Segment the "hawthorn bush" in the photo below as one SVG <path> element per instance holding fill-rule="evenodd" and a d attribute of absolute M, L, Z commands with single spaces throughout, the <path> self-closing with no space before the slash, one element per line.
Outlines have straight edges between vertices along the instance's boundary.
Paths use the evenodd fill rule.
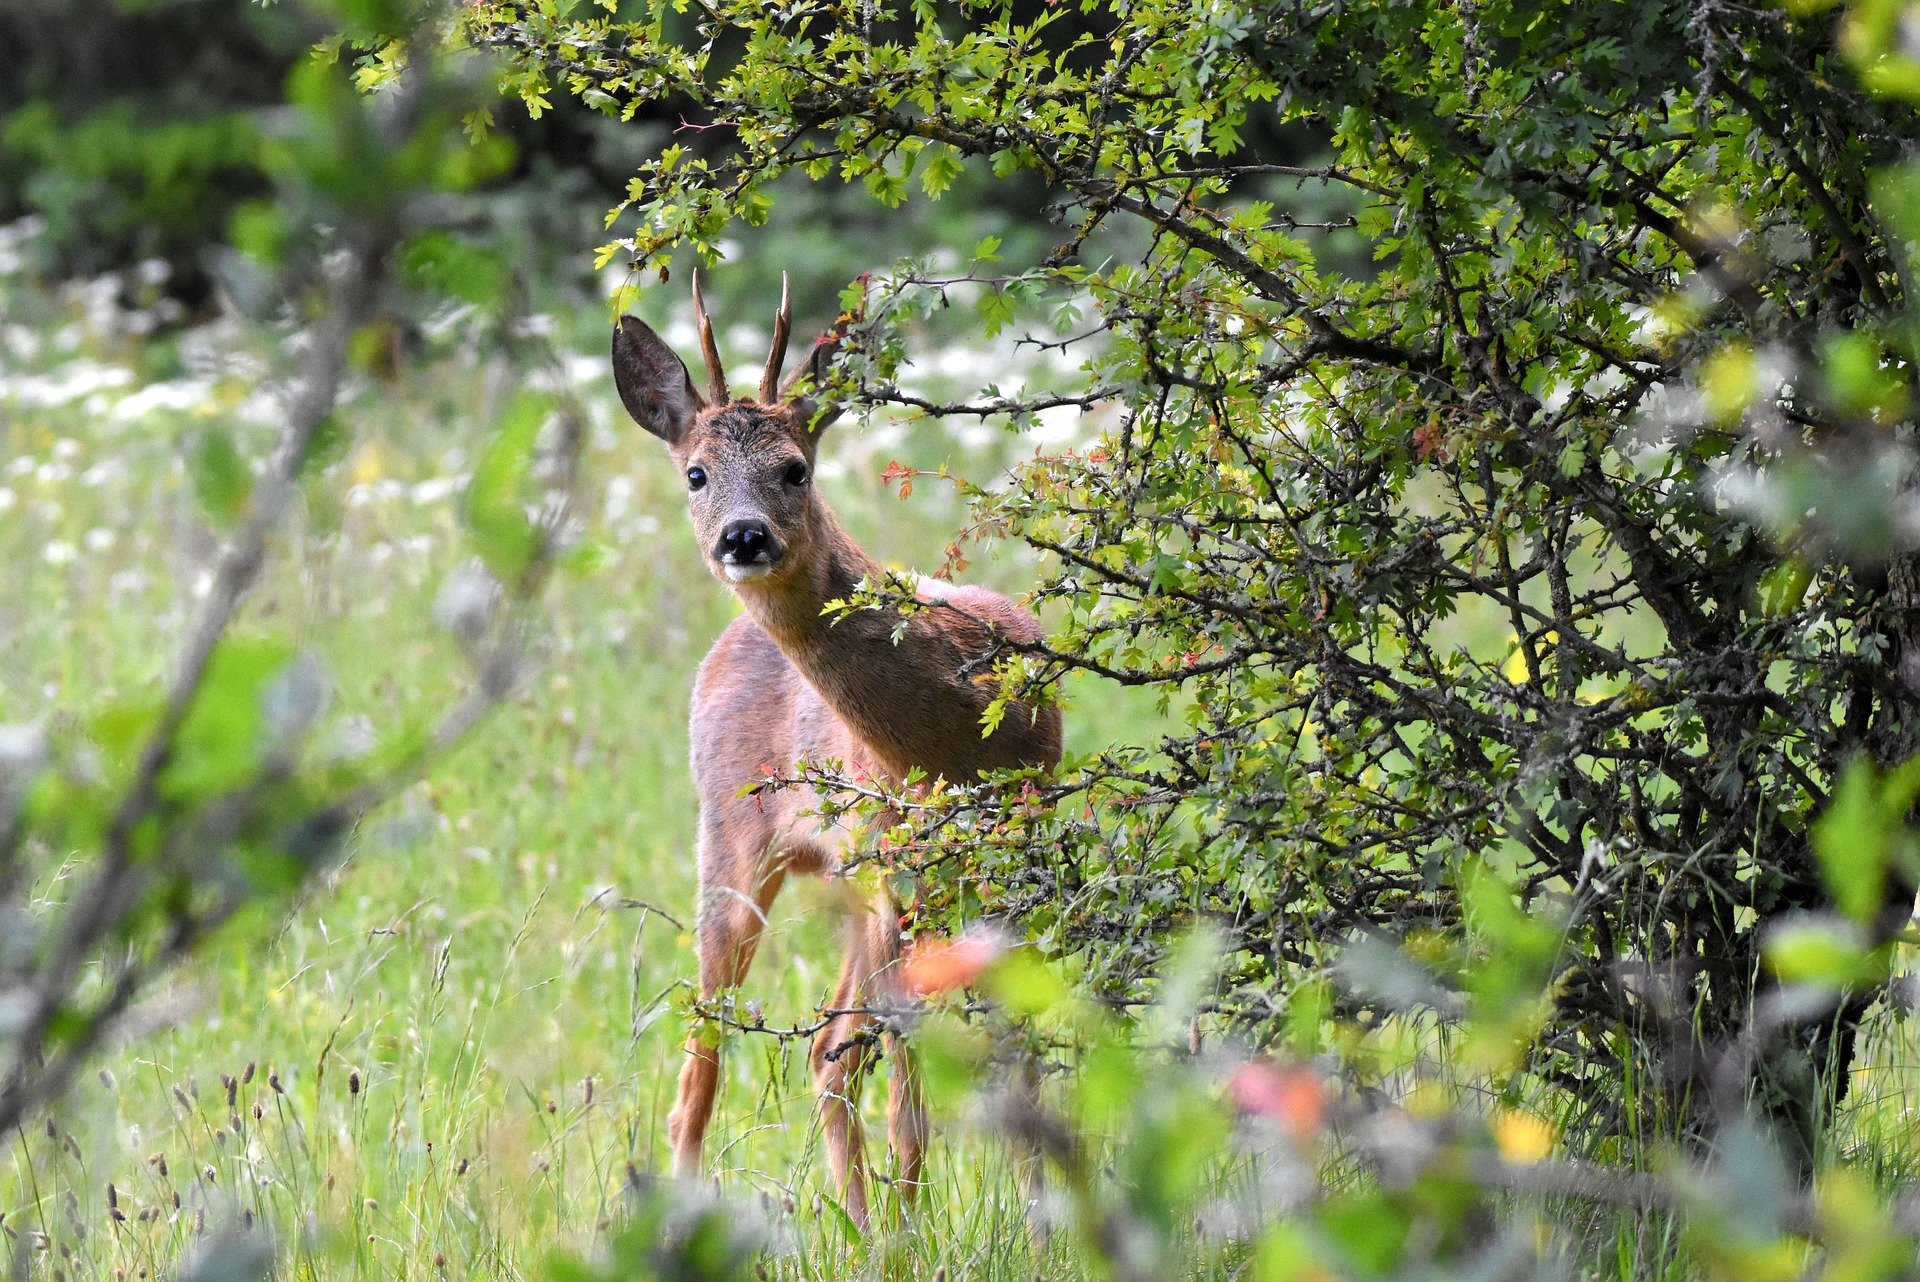
<path fill-rule="evenodd" d="M 955 182 L 1032 184 L 1060 229 L 1050 254 L 1004 263 L 991 237 L 964 264 L 898 263 L 848 292 L 866 321 L 839 390 L 860 403 L 1023 423 L 1058 406 L 1118 407 L 1092 447 L 1040 455 L 976 499 L 975 533 L 1018 538 L 1046 555 L 1047 643 L 1003 646 L 997 673 L 1009 695 L 1075 674 L 1160 691 L 1174 727 L 1160 742 L 1116 745 L 1043 780 L 909 797 L 879 861 L 917 886 L 920 925 L 1007 918 L 1117 1003 L 1140 1001 L 1172 935 L 1203 921 L 1227 940 L 1226 972 L 1202 1012 L 1260 1037 L 1314 1039 L 1326 1013 L 1371 1019 L 1405 1004 L 1500 1011 L 1472 1062 L 1501 1081 L 1520 1067 L 1570 1093 L 1577 1127 L 1601 1138 L 1655 1126 L 1696 1134 L 1719 1106 L 1753 1095 L 1791 1126 L 1807 1158 L 1913 899 L 1906 762 L 1920 744 L 1920 599 L 1909 483 L 1915 328 L 1905 300 L 1920 189 L 1908 162 L 1920 76 L 1884 0 L 1761 9 L 1715 2 L 1210 4 L 1133 0 L 1060 4 L 701 0 L 691 29 L 663 9 L 637 22 L 548 0 L 483 0 L 464 15 L 470 40 L 509 56 L 509 86 L 531 102 L 567 92 L 616 117 L 667 101 L 702 131 L 701 153 L 672 144 L 641 169 L 610 219 L 637 290 L 684 248 L 708 256 L 763 221 L 784 182 L 856 182 L 890 208 L 939 199 Z M 1331 956 L 1357 934 L 1421 941 L 1462 931 L 1461 867 L 1484 862 L 1510 881 L 1532 941 L 1489 969 L 1458 952 L 1417 993 Z M 976 335 L 1013 329 L 1079 357 L 1071 381 L 942 403 L 915 393 L 907 374 L 941 312 L 968 307 Z M 883 583 L 847 608 L 911 608 Z"/>

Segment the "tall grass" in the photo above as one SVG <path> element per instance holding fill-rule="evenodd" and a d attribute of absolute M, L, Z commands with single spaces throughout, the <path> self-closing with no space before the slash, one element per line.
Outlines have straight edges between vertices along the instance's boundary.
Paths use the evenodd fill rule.
<path fill-rule="evenodd" d="M 588 1248 L 616 1214 L 628 1179 L 659 1169 L 692 974 L 693 801 L 685 760 L 687 695 L 694 667 L 735 606 L 699 564 L 665 454 L 620 412 L 600 368 L 602 315 L 561 320 L 568 368 L 592 414 L 595 568 L 558 585 L 541 671 L 477 738 L 358 832 L 350 860 L 281 921 L 264 915 L 230 930 L 203 964 L 139 1013 L 138 1028 L 40 1130 L 9 1137 L 0 1167 L 0 1227 L 48 1277 L 167 1276 L 199 1236 L 229 1224 L 264 1226 L 301 1277 L 524 1276 L 555 1248 Z M 210 420 L 264 442 L 275 410 L 260 392 L 266 337 L 214 330 L 153 343 L 130 341 L 78 293 L 59 301 L 17 296 L 5 338 L 18 355 L 0 390 L 0 723 L 64 716 L 152 686 L 172 650 L 215 538 L 196 511 L 183 458 Z M 465 676 L 458 638 L 435 622 L 435 601 L 462 562 L 459 479 L 519 371 L 449 348 L 350 397 L 354 444 L 317 485 L 249 610 L 263 625 L 291 632 L 330 672 L 334 700 L 318 751 L 353 752 L 392 728 L 393 708 L 447 693 Z M 773 1266 L 782 1277 L 991 1276 L 1072 1275 L 1067 1251 L 1031 1242 L 1019 1189 L 992 1148 L 960 1142 L 936 1148 L 924 1214 L 861 1242 L 829 1205 L 802 1045 L 748 1035 L 734 1039 L 709 1151 L 718 1180 L 786 1226 Z M 835 429 L 821 483 L 859 537 L 885 561 L 931 567 L 964 520 L 952 495 L 926 484 L 903 504 L 879 480 L 890 457 L 990 479 L 1020 441 L 848 423 Z M 838 962 L 832 896 L 804 883 L 783 895 L 748 989 L 774 1023 L 803 1022 L 830 993 Z M 1151 714 L 1104 698 L 1073 714 L 1082 745 L 1135 731 Z M 1029 568 L 985 549 L 968 576 L 1018 591 Z"/>
<path fill-rule="evenodd" d="M 324 1278 L 536 1277 L 551 1251 L 590 1249 L 619 1214 L 629 1182 L 659 1172 L 692 975 L 693 799 L 685 762 L 687 694 L 694 666 L 736 607 L 700 565 L 664 453 L 619 411 L 602 370 L 602 315 L 561 317 L 557 345 L 594 424 L 589 535 L 604 555 L 554 590 L 543 667 L 474 741 L 362 828 L 349 861 L 283 918 L 263 915 L 229 930 L 205 962 L 140 1011 L 134 1032 L 41 1128 L 7 1137 L 0 1165 L 0 1233 L 32 1277 L 169 1277 L 203 1236 L 236 1225 L 265 1229 L 289 1277 Z M 197 514 L 183 457 L 208 421 L 265 441 L 274 409 L 259 393 L 271 337 L 216 329 L 148 343 L 127 338 L 83 291 L 58 300 L 0 292 L 14 307 L 0 334 L 11 361 L 0 377 L 0 724 L 69 715 L 152 686 L 173 648 L 215 537 Z M 459 639 L 436 620 L 436 602 L 462 565 L 459 481 L 503 396 L 532 375 L 447 345 L 350 397 L 354 443 L 316 486 L 250 610 L 263 624 L 293 633 L 330 671 L 335 699 L 319 751 L 361 751 L 404 703 L 436 702 L 464 678 Z M 768 1274 L 788 1278 L 1080 1278 L 1088 1272 L 1069 1236 L 1034 1233 L 1023 1188 L 1003 1151 L 951 1126 L 934 1143 L 921 1208 L 907 1217 L 883 1195 L 876 1231 L 862 1240 L 831 1202 L 802 1043 L 743 1033 L 732 1038 L 708 1155 L 717 1181 L 776 1227 Z M 923 483 L 904 504 L 880 480 L 892 458 L 989 480 L 1026 442 L 989 433 L 849 421 L 829 438 L 820 482 L 858 537 L 886 562 L 936 565 L 965 515 L 949 491 Z M 1912 1178 L 1916 1034 L 1903 1021 L 1875 1021 L 1831 1135 L 1835 1153 L 1889 1189 Z M 781 899 L 746 991 L 772 1026 L 806 1022 L 836 977 L 834 898 L 820 883 L 795 883 Z M 1695 1276 L 1683 1228 L 1672 1218 L 1553 1207 L 1553 1231 L 1574 1273 L 1627 1280 Z M 1077 749 L 1153 734 L 1155 711 L 1103 689 L 1069 691 L 1069 736 Z M 977 548 L 969 577 L 1018 592 L 1033 569 L 1005 549 Z M 1588 1156 L 1614 1163 L 1646 1160 L 1661 1136 Z M 1546 1093 L 1530 1102 L 1571 1135 L 1570 1104 Z M 869 1084 L 871 1147 L 881 1167 L 880 1083 Z M 1461 643 L 1496 648 L 1505 640 L 1491 623 Z M 1444 1059 L 1445 1033 L 1426 1030 L 1421 1044 Z"/>

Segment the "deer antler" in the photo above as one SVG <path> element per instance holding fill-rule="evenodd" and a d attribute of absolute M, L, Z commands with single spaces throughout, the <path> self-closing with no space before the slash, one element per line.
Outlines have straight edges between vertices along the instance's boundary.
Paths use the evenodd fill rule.
<path fill-rule="evenodd" d="M 831 362 L 852 333 L 865 319 L 865 292 L 871 281 L 871 273 L 863 273 L 855 279 L 861 287 L 861 300 L 849 311 L 841 313 L 832 324 L 817 337 L 807 357 L 799 367 L 786 377 L 779 390 L 779 400 L 788 401 L 796 392 L 803 381 L 812 378 L 817 386 L 824 380 Z"/>
<path fill-rule="evenodd" d="M 698 271 L 696 268 L 692 277 L 692 295 L 700 343 L 708 377 L 710 403 L 716 406 L 726 405 L 729 401 L 725 372 L 714 339 L 711 320 L 706 311 L 700 287 Z"/>
<path fill-rule="evenodd" d="M 773 338 L 766 364 L 761 377 L 759 398 L 762 404 L 775 404 L 778 396 L 781 370 L 784 363 L 792 321 L 792 304 L 789 279 L 783 270 L 781 303 L 776 314 Z"/>

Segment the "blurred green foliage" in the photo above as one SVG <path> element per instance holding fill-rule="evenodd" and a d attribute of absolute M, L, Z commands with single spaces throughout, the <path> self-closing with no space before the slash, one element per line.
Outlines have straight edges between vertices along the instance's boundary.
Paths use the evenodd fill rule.
<path fill-rule="evenodd" d="M 205 290 L 205 251 L 224 238 L 228 216 L 239 202 L 264 192 L 259 121 L 280 103 L 283 76 L 325 27 L 301 4 L 262 6 L 243 0 L 200 0 L 186 4 L 135 3 L 130 0 L 32 0 L 0 11 L 0 45 L 8 49 L 9 73 L 0 80 L 0 220 L 37 214 L 47 225 L 32 247 L 41 271 L 52 277 L 126 270 L 155 257 L 171 265 L 190 299 Z"/>
<path fill-rule="evenodd" d="M 354 753 L 315 752 L 310 741 L 331 703 L 332 679 L 284 620 L 242 620 L 243 607 L 295 515 L 325 493 L 350 428 L 335 411 L 383 316 L 407 290 L 399 281 L 411 237 L 444 235 L 451 201 L 498 172 L 511 149 L 464 127 L 467 115 L 490 105 L 491 85 L 473 63 L 421 53 L 382 95 L 359 92 L 340 59 L 306 59 L 290 76 L 287 105 L 257 155 L 277 197 L 254 222 L 273 225 L 255 268 L 270 281 L 296 361 L 270 421 L 276 443 L 257 457 L 221 422 L 193 430 L 185 471 L 206 529 L 205 579 L 188 608 L 171 666 L 135 690 L 64 689 L 72 707 L 39 723 L 1 721 L 28 750 L 0 763 L 8 810 L 0 816 L 0 911 L 9 935 L 0 971 L 0 1125 L 14 1128 L 57 1102 L 89 1055 L 120 1028 L 134 1002 L 241 918 L 273 913 L 337 861 L 355 824 L 462 738 L 521 678 L 539 590 L 559 559 L 561 529 L 528 513 L 565 517 L 585 433 L 576 409 L 562 397 L 525 393 L 499 412 L 502 426 L 482 450 L 469 502 L 470 546 L 502 579 L 475 568 L 469 602 L 451 617 L 472 667 L 467 693 L 444 708 L 400 700 Z M 458 298 L 480 340 L 495 347 L 514 341 L 522 294 L 499 272 L 490 291 L 467 279 Z M 382 12 L 387 20 L 415 20 L 410 6 Z M 414 273 L 415 296 L 432 285 Z"/>
<path fill-rule="evenodd" d="M 122 101 L 108 103 L 71 124 L 63 123 L 52 103 L 42 98 L 10 111 L 0 129 L 0 198 L 13 209 L 32 211 L 47 220 L 46 247 L 60 259 L 49 266 L 62 271 L 97 272 L 156 257 L 172 262 L 186 260 L 224 235 L 226 212 L 234 201 L 261 190 L 260 139 L 256 122 L 246 113 L 226 112 L 202 120 L 152 119 L 148 105 Z"/>
<path fill-rule="evenodd" d="M 415 20 L 408 6 L 350 3 L 259 3 L 255 0 L 30 0 L 0 10 L 0 48 L 8 49 L 8 73 L 0 79 L 0 222 L 31 216 L 44 223 L 29 245 L 37 272 L 49 280 L 132 272 L 149 259 L 165 264 L 164 291 L 203 315 L 222 276 L 222 248 L 231 238 L 250 250 L 270 242 L 273 186 L 284 176 L 299 117 L 289 112 L 288 78 L 295 78 L 294 101 L 325 86 L 310 55 L 318 47 L 354 58 Z M 512 108 L 491 121 L 494 138 L 475 155 L 487 158 L 462 186 L 487 185 L 489 199 L 469 205 L 465 217 L 556 282 L 585 275 L 577 255 L 635 146 L 657 126 L 646 121 L 619 134 L 596 128 L 593 113 L 570 105 L 536 123 Z"/>

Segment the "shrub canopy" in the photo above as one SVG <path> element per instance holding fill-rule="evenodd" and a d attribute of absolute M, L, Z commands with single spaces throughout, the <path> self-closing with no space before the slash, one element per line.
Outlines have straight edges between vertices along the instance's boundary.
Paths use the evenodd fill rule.
<path fill-rule="evenodd" d="M 1886 936 L 1905 919 L 1912 881 L 1880 819 L 1905 813 L 1912 785 L 1877 772 L 1916 749 L 1920 616 L 1905 510 L 1915 333 L 1903 309 L 1920 187 L 1905 168 L 1917 67 L 1892 46 L 1893 11 L 1671 4 L 1090 2 L 1082 5 L 702 2 L 696 27 L 584 17 L 551 0 L 502 0 L 471 11 L 475 38 L 511 54 L 513 83 L 530 102 L 564 89 L 615 115 L 666 100 L 702 129 L 643 167 L 618 211 L 635 230 L 607 248 L 646 273 L 763 220 L 789 174 L 860 183 L 888 206 L 935 199 L 960 180 L 1038 183 L 1062 231 L 1044 261 L 1000 264 L 990 240 L 963 273 L 908 262 L 864 287 L 867 344 L 845 374 L 855 397 L 913 404 L 894 381 L 927 315 L 970 302 L 985 335 L 1027 318 L 1083 359 L 1074 385 L 930 408 L 1023 420 L 1050 404 L 1120 407 L 1095 448 L 1036 456 L 1003 488 L 976 491 L 978 527 L 1046 552 L 1051 641 L 1002 653 L 1008 692 L 1073 671 L 1163 692 L 1178 727 L 1160 743 L 1116 746 L 1014 796 L 949 795 L 913 805 L 885 859 L 921 874 L 922 920 L 1001 914 L 1084 969 L 1106 996 L 1134 1000 L 1171 934 L 1206 920 L 1232 941 L 1230 968 L 1212 1006 L 1268 1037 L 1323 1011 L 1328 951 L 1360 931 L 1506 938 L 1501 965 L 1444 974 L 1454 998 L 1504 1013 L 1482 1067 L 1532 1066 L 1585 1097 L 1601 1130 L 1626 1126 L 1618 1063 L 1636 1055 L 1669 1090 L 1634 1097 L 1655 1110 L 1678 1103 L 1700 1069 L 1696 1048 L 1747 1027 L 1768 938 L 1784 971 L 1846 989 L 1846 1017 L 1814 1022 L 1754 1059 L 1754 1079 L 1776 1102 L 1804 1112 L 1816 1068 L 1847 1048 Z M 1350 1013 L 1393 1006 L 1392 984 L 1360 975 L 1338 998 Z M 1481 865 L 1498 871 L 1518 897 L 1479 891 Z M 1782 935 L 1790 913 L 1831 912 Z"/>

